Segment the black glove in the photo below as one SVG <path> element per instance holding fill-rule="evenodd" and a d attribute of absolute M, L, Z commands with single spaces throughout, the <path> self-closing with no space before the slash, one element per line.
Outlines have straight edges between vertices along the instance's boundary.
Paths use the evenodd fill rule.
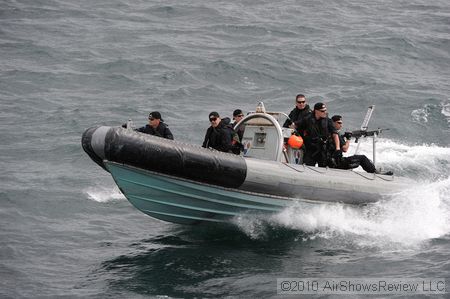
<path fill-rule="evenodd" d="M 342 150 L 337 150 L 333 152 L 329 158 L 328 162 L 328 166 L 332 168 L 338 168 L 341 164 L 343 160 Z"/>
<path fill-rule="evenodd" d="M 122 124 L 122 128 L 127 128 L 127 123 L 123 123 L 125 124 Z"/>
<path fill-rule="evenodd" d="M 345 132 L 343 136 L 348 140 L 350 140 L 352 136 L 352 132 Z"/>
<path fill-rule="evenodd" d="M 336 164 L 338 164 L 342 161 L 343 155 L 342 151 L 340 150 L 336 150 L 333 154 L 332 158 L 333 158 Z"/>

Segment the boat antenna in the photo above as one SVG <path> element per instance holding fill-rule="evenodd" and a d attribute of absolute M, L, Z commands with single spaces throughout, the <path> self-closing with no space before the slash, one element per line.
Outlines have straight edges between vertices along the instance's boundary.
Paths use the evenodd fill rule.
<path fill-rule="evenodd" d="M 257 106 L 255 112 L 258 113 L 266 113 L 266 110 L 263 102 L 261 101 L 260 101 Z"/>

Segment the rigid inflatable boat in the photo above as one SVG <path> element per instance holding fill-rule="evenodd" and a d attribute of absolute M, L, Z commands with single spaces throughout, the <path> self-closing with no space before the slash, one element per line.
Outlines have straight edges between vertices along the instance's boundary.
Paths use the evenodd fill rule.
<path fill-rule="evenodd" d="M 236 125 L 236 129 L 245 126 L 242 142 L 246 147 L 241 156 L 137 132 L 129 128 L 103 126 L 91 127 L 84 132 L 82 138 L 82 146 L 91 159 L 111 174 L 122 193 L 135 207 L 144 213 L 161 220 L 184 224 L 193 224 L 201 222 L 226 222 L 238 215 L 248 213 L 275 213 L 295 203 L 313 205 L 337 202 L 348 204 L 365 204 L 378 201 L 385 195 L 402 190 L 411 185 L 411 181 L 405 178 L 346 170 L 315 167 L 298 164 L 298 155 L 285 141 L 292 133 L 292 129 L 280 127 L 280 122 L 285 114 L 266 112 L 261 102 L 256 111 L 248 115 Z"/>

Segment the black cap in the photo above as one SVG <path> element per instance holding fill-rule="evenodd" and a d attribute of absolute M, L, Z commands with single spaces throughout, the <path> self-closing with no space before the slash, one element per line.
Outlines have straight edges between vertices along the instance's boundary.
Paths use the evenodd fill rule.
<path fill-rule="evenodd" d="M 319 102 L 320 103 L 316 103 L 314 106 L 314 110 L 319 110 L 327 108 L 325 107 L 327 106 L 323 103 Z"/>
<path fill-rule="evenodd" d="M 234 117 L 235 117 L 241 114 L 243 114 L 242 110 L 240 109 L 236 109 L 235 111 L 234 109 L 233 116 Z"/>
<path fill-rule="evenodd" d="M 341 120 L 342 118 L 342 116 L 338 115 L 333 115 L 335 116 L 331 116 L 333 117 L 331 118 L 333 122 L 336 122 Z"/>
<path fill-rule="evenodd" d="M 218 113 L 218 112 L 213 111 L 213 113 L 212 111 L 209 115 L 209 118 L 213 117 L 212 116 L 216 117 L 220 117 Z"/>
<path fill-rule="evenodd" d="M 152 118 L 156 119 L 160 119 L 160 121 L 164 121 L 163 120 L 161 117 L 161 116 L 160 112 L 156 111 L 152 112 L 149 115 L 149 119 Z"/>

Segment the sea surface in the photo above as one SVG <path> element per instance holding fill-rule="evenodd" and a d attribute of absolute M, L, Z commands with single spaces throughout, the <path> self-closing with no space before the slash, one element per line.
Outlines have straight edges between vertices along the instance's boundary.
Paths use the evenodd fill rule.
<path fill-rule="evenodd" d="M 383 277 L 390 278 L 446 278 L 450 287 L 450 276 L 450 2 L 446 0 L 344 0 L 340 1 L 310 0 L 177 1 L 111 0 L 0 0 L 0 298 L 277 298 L 277 278 Z M 91 161 L 81 148 L 81 135 L 86 128 L 95 125 L 121 125 L 131 118 L 137 127 L 146 124 L 149 111 L 159 110 L 177 140 L 201 144 L 211 110 L 229 117 L 235 108 L 253 112 L 259 101 L 263 101 L 268 111 L 290 112 L 297 93 L 306 94 L 310 105 L 320 101 L 327 103 L 330 114 L 343 114 L 347 131 L 359 128 L 369 105 L 376 105 L 369 129 L 386 128 L 377 144 L 377 165 L 418 182 L 405 192 L 386 198 L 373 206 L 357 207 L 337 204 L 306 211 L 294 206 L 264 219 L 249 215 L 233 219 L 235 229 L 182 226 L 159 221 L 143 214 L 133 207 L 118 190 L 110 175 Z M 360 152 L 372 157 L 372 147 L 370 141 L 361 141 Z M 417 297 L 444 298 L 450 295 L 422 295 Z M 391 296 L 382 294 L 371 297 L 382 298 Z"/>

